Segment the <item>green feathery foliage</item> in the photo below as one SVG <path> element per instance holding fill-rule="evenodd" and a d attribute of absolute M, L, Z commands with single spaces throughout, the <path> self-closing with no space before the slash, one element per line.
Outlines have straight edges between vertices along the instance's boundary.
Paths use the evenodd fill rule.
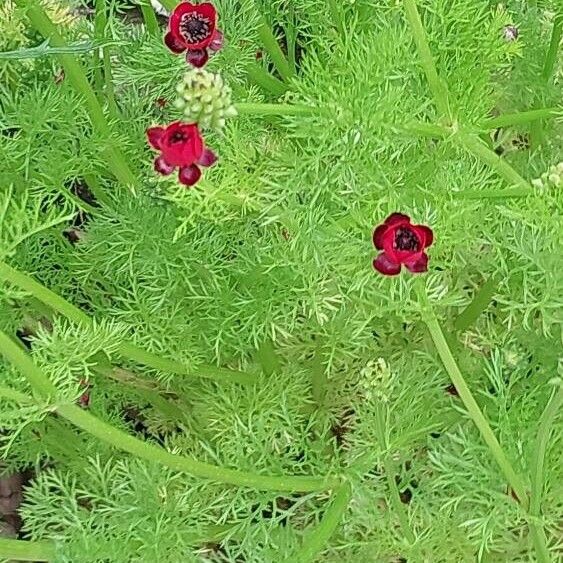
<path fill-rule="evenodd" d="M 204 129 L 205 142 L 220 158 L 191 190 L 154 172 L 144 130 L 183 118 L 173 100 L 186 71 L 185 58 L 168 52 L 144 2 L 138 18 L 127 0 L 85 2 L 9 0 L 0 10 L 0 78 L 0 155 L 0 356 L 0 449 L 4 471 L 33 470 L 21 509 L 23 541 L 0 544 L 0 557 L 61 562 L 235 562 L 558 561 L 562 556 L 560 525 L 562 519 L 561 318 L 562 172 L 560 6 L 557 1 L 407 0 L 285 1 L 219 0 L 215 3 L 226 44 L 205 66 L 231 87 L 234 108 L 221 130 Z M 397 210 L 432 228 L 435 236 L 427 275 L 384 277 L 373 271 L 372 228 Z M 26 58 L 45 39 L 25 16 L 31 5 L 50 16 L 70 48 Z M 4 263 L 35 280 L 93 319 L 67 318 L 49 299 L 10 277 Z M 475 404 L 451 384 L 450 351 Z M 186 470 L 196 461 L 212 468 L 203 479 Z M 163 359 L 164 364 L 144 363 L 139 349 Z M 503 459 L 486 438 L 487 431 L 499 442 Z M 517 27 L 517 38 L 507 37 L 506 26 Z M 38 388 L 37 380 L 49 382 L 50 393 Z"/>

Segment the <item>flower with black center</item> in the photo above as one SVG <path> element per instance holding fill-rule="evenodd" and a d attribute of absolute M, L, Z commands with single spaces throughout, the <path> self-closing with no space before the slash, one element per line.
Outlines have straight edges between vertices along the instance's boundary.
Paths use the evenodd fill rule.
<path fill-rule="evenodd" d="M 220 50 L 223 45 L 223 33 L 217 29 L 217 15 L 215 7 L 209 2 L 195 5 L 188 2 L 182 2 L 173 11 L 169 20 L 168 31 L 165 36 L 165 43 L 172 52 L 179 54 L 185 51 L 187 62 L 196 67 L 203 67 L 209 59 L 209 54 Z"/>
<path fill-rule="evenodd" d="M 419 273 L 427 271 L 428 257 L 424 250 L 433 244 L 433 231 L 426 225 L 413 225 L 409 217 L 400 213 L 393 213 L 386 219 L 384 223 L 376 227 L 373 234 L 373 242 L 376 249 L 382 251 L 373 262 L 374 269 L 385 275 L 391 276 L 399 274 L 403 264 L 411 273 Z"/>
<path fill-rule="evenodd" d="M 207 148 L 196 124 L 177 121 L 165 127 L 158 126 L 147 129 L 147 136 L 149 144 L 161 153 L 155 160 L 154 167 L 157 172 L 164 175 L 170 175 L 177 167 L 179 170 L 179 181 L 186 186 L 193 186 L 201 177 L 200 167 L 208 167 L 214 164 L 218 158 L 214 152 Z"/>

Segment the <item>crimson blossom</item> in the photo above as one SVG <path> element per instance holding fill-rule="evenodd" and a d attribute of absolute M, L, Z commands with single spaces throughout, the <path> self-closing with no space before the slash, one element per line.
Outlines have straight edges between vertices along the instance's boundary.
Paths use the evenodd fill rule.
<path fill-rule="evenodd" d="M 170 16 L 167 32 L 164 39 L 165 43 L 170 50 L 177 54 L 186 52 L 186 60 L 192 65 L 199 68 L 204 66 L 207 62 L 210 54 L 220 50 L 223 45 L 223 33 L 217 29 L 217 13 L 213 4 L 206 2 L 194 5 L 189 2 L 181 2 L 173 11 Z"/>
<path fill-rule="evenodd" d="M 433 244 L 433 233 L 429 226 L 421 225 L 413 225 L 409 216 L 399 213 L 392 213 L 382 224 L 376 227 L 373 233 L 373 243 L 376 249 L 382 251 L 373 262 L 374 269 L 385 275 L 391 276 L 399 274 L 403 264 L 412 273 L 427 272 L 428 258 L 425 249 Z"/>

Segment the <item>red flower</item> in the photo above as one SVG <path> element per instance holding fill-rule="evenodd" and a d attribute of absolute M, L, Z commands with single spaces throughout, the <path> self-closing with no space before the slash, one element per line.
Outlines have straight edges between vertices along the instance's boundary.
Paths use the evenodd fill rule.
<path fill-rule="evenodd" d="M 373 261 L 374 268 L 382 274 L 391 276 L 399 274 L 403 264 L 413 273 L 427 272 L 428 257 L 425 252 L 426 248 L 433 244 L 433 231 L 425 225 L 413 225 L 409 217 L 400 213 L 392 213 L 383 224 L 376 227 L 373 234 L 373 242 L 376 249 L 384 251 Z"/>
<path fill-rule="evenodd" d="M 201 177 L 200 166 L 208 167 L 214 164 L 218 158 L 214 152 L 205 147 L 203 139 L 196 124 L 188 124 L 177 121 L 165 127 L 152 127 L 147 130 L 148 143 L 155 149 L 161 152 L 160 156 L 156 158 L 154 165 L 156 171 L 164 175 L 169 175 L 177 168 L 179 168 L 179 179 L 182 184 L 192 187 Z"/>
<path fill-rule="evenodd" d="M 189 63 L 196 67 L 203 67 L 208 60 L 210 51 L 215 52 L 221 49 L 223 45 L 223 33 L 216 28 L 217 13 L 214 6 L 207 2 L 195 6 L 189 2 L 182 2 L 175 8 L 170 17 L 168 31 L 165 37 L 165 43 L 171 51 L 178 54 L 187 51 L 186 58 Z"/>

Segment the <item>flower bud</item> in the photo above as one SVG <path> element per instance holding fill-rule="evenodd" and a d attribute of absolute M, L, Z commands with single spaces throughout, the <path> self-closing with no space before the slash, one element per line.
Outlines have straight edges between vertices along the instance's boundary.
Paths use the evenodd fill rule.
<path fill-rule="evenodd" d="M 221 76 L 199 68 L 194 68 L 186 73 L 182 81 L 177 87 L 178 97 L 175 104 L 177 108 L 182 110 L 184 115 L 183 120 L 192 123 L 196 123 L 202 128 L 208 127 L 218 129 L 224 127 L 226 118 L 237 116 L 237 112 L 231 100 L 231 88 L 225 84 Z"/>

